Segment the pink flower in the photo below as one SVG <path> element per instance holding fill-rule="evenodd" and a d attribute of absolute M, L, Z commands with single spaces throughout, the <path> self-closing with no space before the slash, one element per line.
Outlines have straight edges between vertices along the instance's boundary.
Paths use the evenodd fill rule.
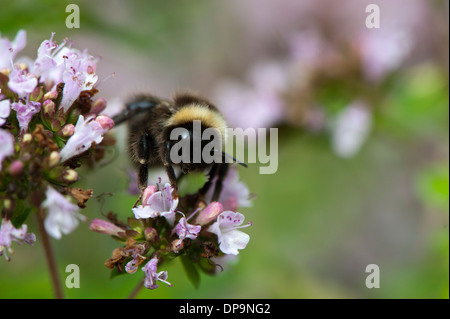
<path fill-rule="evenodd" d="M 184 239 L 187 238 L 192 239 L 196 239 L 201 229 L 201 225 L 192 225 L 187 223 L 187 219 L 183 216 L 179 221 L 179 222 L 175 227 L 174 229 L 179 237 L 179 242 L 177 246 L 179 246 Z"/>
<path fill-rule="evenodd" d="M 34 91 L 38 83 L 37 79 L 34 74 L 30 73 L 28 74 L 26 70 L 22 70 L 18 68 L 14 68 L 10 73 L 8 85 L 10 89 L 19 95 L 19 97 L 24 97 L 28 94 Z"/>
<path fill-rule="evenodd" d="M 0 38 L 0 69 L 5 68 L 11 67 L 11 60 L 13 60 L 18 52 L 20 52 L 26 45 L 26 32 L 23 30 L 19 30 L 13 42 L 11 42 L 6 38 Z"/>
<path fill-rule="evenodd" d="M 223 211 L 223 205 L 219 202 L 213 202 L 203 209 L 196 219 L 196 223 L 200 225 L 205 225 L 214 220 L 217 219 L 218 215 L 222 213 Z"/>
<path fill-rule="evenodd" d="M 53 41 L 54 33 L 52 33 L 51 38 L 42 42 L 38 50 L 36 60 L 33 67 L 33 73 L 40 77 L 40 82 L 49 82 L 55 85 L 61 82 L 65 83 L 61 105 L 66 112 L 78 97 L 81 91 L 92 89 L 99 77 L 95 74 L 97 59 L 88 54 L 86 50 L 82 52 L 66 46 L 69 40 L 65 39 L 59 46 Z"/>
<path fill-rule="evenodd" d="M 48 212 L 44 222 L 45 228 L 48 234 L 57 239 L 61 238 L 63 234 L 69 234 L 78 226 L 79 220 L 86 220 L 85 216 L 78 213 L 79 209 L 77 205 L 73 204 L 65 197 L 53 188 L 48 185 L 46 193 L 46 200 L 42 203 L 42 207 L 46 208 Z"/>
<path fill-rule="evenodd" d="M 126 272 L 131 274 L 136 272 L 138 268 L 139 265 L 147 258 L 142 255 L 146 253 L 146 245 L 142 244 L 138 244 L 133 247 L 129 249 L 128 248 L 126 253 L 131 254 L 132 260 L 127 263 L 125 267 Z"/>
<path fill-rule="evenodd" d="M 2 100 L 4 101 L 0 101 L 0 125 L 1 127 L 4 123 L 5 124 L 7 118 L 9 117 L 10 113 L 10 101 L 8 100 Z"/>
<path fill-rule="evenodd" d="M 218 236 L 219 247 L 222 252 L 226 254 L 231 254 L 235 255 L 239 254 L 238 249 L 244 249 L 248 243 L 250 238 L 250 236 L 237 229 L 247 227 L 252 225 L 252 222 L 245 225 L 242 225 L 245 217 L 242 214 L 230 211 L 225 211 L 218 216 L 216 222 L 207 229 Z"/>
<path fill-rule="evenodd" d="M 358 39 L 357 43 L 357 47 L 361 56 L 363 71 L 369 80 L 378 81 L 382 79 L 390 72 L 400 67 L 403 62 L 411 52 L 413 45 L 413 39 L 412 34 L 405 29 L 397 27 L 393 28 L 381 28 L 374 31 L 362 33 Z"/>
<path fill-rule="evenodd" d="M 21 129 L 21 131 L 26 131 L 29 123 L 34 115 L 40 111 L 40 107 L 41 105 L 39 102 L 29 101 L 25 104 L 21 101 L 14 103 L 11 104 L 11 108 L 16 111 L 16 115 Z"/>
<path fill-rule="evenodd" d="M 33 72 L 36 76 L 41 76 L 41 81 L 45 82 L 45 77 L 44 74 L 49 70 L 57 66 L 57 62 L 54 58 L 56 51 L 54 51 L 58 46 L 54 41 L 53 43 L 53 38 L 55 33 L 51 33 L 51 39 L 43 41 L 38 49 L 37 53 L 37 57 L 34 63 Z"/>
<path fill-rule="evenodd" d="M 102 127 L 104 129 L 110 130 L 114 125 L 114 123 L 112 119 L 107 116 L 103 115 L 100 115 L 96 117 L 95 121 L 99 123 Z"/>
<path fill-rule="evenodd" d="M 126 231 L 125 230 L 121 228 L 110 222 L 104 220 L 98 219 L 93 219 L 90 223 L 89 229 L 92 231 L 112 236 L 116 236 L 119 237 L 119 233 L 123 233 Z"/>
<path fill-rule="evenodd" d="M 142 204 L 135 208 L 133 208 L 133 213 L 137 219 L 146 218 L 154 218 L 158 216 L 162 216 L 166 218 L 170 225 L 173 225 L 175 220 L 175 213 L 178 203 L 178 198 L 174 198 L 172 195 L 173 189 L 168 182 L 163 188 L 160 183 L 160 191 L 155 192 L 156 188 L 154 186 L 150 186 L 145 190 L 142 202 Z"/>
<path fill-rule="evenodd" d="M 157 272 L 157 264 L 159 260 L 158 257 L 154 256 L 142 269 L 145 273 L 146 278 L 145 276 L 144 286 L 149 289 L 155 289 L 159 287 L 157 283 L 155 282 L 159 281 L 166 283 L 170 288 L 173 285 L 165 280 L 168 278 L 167 271 L 162 271 L 158 273 Z"/>
<path fill-rule="evenodd" d="M 95 73 L 96 66 L 95 65 L 95 59 L 87 54 L 86 52 L 81 53 L 77 51 L 73 50 L 66 58 L 65 70 L 62 75 L 62 79 L 65 84 L 63 91 L 63 97 L 61 101 L 61 105 L 66 112 L 78 97 L 81 91 L 92 89 L 94 85 L 97 81 L 98 77 Z"/>
<path fill-rule="evenodd" d="M 0 172 L 2 168 L 2 163 L 5 158 L 10 155 L 14 154 L 14 145 L 15 139 L 14 141 L 14 136 L 6 130 L 2 129 L 0 129 Z"/>
<path fill-rule="evenodd" d="M 36 241 L 36 237 L 34 233 L 27 233 L 27 225 L 23 224 L 20 228 L 15 228 L 10 220 L 2 219 L 0 230 L 0 255 L 1 257 L 7 248 L 9 253 L 12 253 L 13 251 L 11 247 L 13 241 L 18 242 L 16 243 L 21 244 L 24 242 L 31 245 Z M 5 254 L 5 257 L 9 262 L 10 258 Z"/>
<path fill-rule="evenodd" d="M 112 126 L 112 120 L 108 121 L 104 118 L 99 120 L 95 119 L 92 116 L 85 119 L 82 115 L 80 115 L 76 124 L 73 135 L 69 139 L 64 147 L 60 153 L 62 163 L 63 162 L 70 158 L 71 158 L 82 153 L 90 148 L 93 142 L 99 144 L 103 140 L 103 136 Z"/>
<path fill-rule="evenodd" d="M 234 166 L 229 169 L 226 177 L 223 182 L 223 188 L 218 201 L 223 205 L 223 210 L 236 211 L 240 207 L 249 207 L 253 205 L 249 198 L 250 194 L 248 187 L 244 183 L 239 180 L 238 169 Z M 216 179 L 215 179 L 211 187 L 205 196 L 206 202 L 211 202 L 214 190 Z"/>
<path fill-rule="evenodd" d="M 284 66 L 276 62 L 268 62 L 255 65 L 248 74 L 248 84 L 244 84 L 228 80 L 221 83 L 216 87 L 213 93 L 214 99 L 221 108 L 223 114 L 232 127 L 238 127 L 243 129 L 250 128 L 268 128 L 282 120 L 284 115 L 284 105 L 279 95 L 285 87 L 287 78 Z"/>

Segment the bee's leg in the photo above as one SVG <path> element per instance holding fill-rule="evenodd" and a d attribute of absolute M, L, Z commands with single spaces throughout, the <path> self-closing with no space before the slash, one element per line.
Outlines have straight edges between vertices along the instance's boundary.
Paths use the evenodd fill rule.
<path fill-rule="evenodd" d="M 135 203 L 134 202 L 133 208 L 137 207 L 137 204 L 141 201 L 144 191 L 147 186 L 148 182 L 148 165 L 146 164 L 142 164 L 139 166 L 138 173 L 138 184 L 140 191 L 139 197 L 138 198 Z"/>
<path fill-rule="evenodd" d="M 141 137 L 137 149 L 138 160 L 140 164 L 138 171 L 138 186 L 140 190 L 140 194 L 138 198 L 133 207 L 136 207 L 143 195 L 143 193 L 148 184 L 148 164 L 150 160 L 150 155 L 152 144 L 148 134 L 144 133 Z"/>
<path fill-rule="evenodd" d="M 177 181 L 176 175 L 173 167 L 169 164 L 168 163 L 165 167 L 166 173 L 169 179 L 170 183 L 173 188 L 173 194 L 174 196 L 178 196 L 178 192 Z"/>
<path fill-rule="evenodd" d="M 218 166 L 221 164 L 215 163 L 211 166 L 210 172 L 209 170 L 208 175 L 208 180 L 204 185 L 199 191 L 199 194 L 203 196 L 208 192 L 212 185 L 214 178 L 217 174 Z"/>
<path fill-rule="evenodd" d="M 217 201 L 219 200 L 223 185 L 223 181 L 227 174 L 229 166 L 229 164 L 225 162 L 218 164 L 219 165 L 217 173 L 217 180 L 215 185 L 214 192 L 212 197 L 212 201 Z"/>
<path fill-rule="evenodd" d="M 171 185 L 174 190 L 173 192 L 177 197 L 178 195 L 177 179 L 173 166 L 169 163 L 171 163 L 170 152 L 170 142 L 167 142 L 166 145 L 165 151 L 163 156 L 162 156 L 165 169 L 167 175 L 169 179 L 169 181 Z"/>

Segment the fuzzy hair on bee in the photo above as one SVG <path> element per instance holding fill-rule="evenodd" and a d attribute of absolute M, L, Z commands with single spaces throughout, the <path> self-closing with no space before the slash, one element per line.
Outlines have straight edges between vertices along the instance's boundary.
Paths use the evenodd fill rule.
<path fill-rule="evenodd" d="M 179 141 L 187 140 L 192 150 L 192 145 L 196 142 L 200 143 L 202 151 L 209 141 L 194 141 L 199 139 L 199 135 L 194 134 L 194 122 L 200 123 L 200 127 L 202 134 L 206 129 L 213 130 L 220 139 L 223 146 L 225 142 L 227 125 L 223 116 L 217 108 L 209 101 L 192 93 L 179 93 L 174 96 L 172 100 L 162 99 L 152 95 L 138 95 L 127 103 L 124 111 L 113 118 L 115 125 L 128 122 L 128 155 L 138 171 L 138 183 L 142 193 L 147 186 L 148 170 L 151 167 L 164 166 L 173 188 L 177 191 L 177 178 L 174 168 L 178 167 L 184 175 L 190 172 L 207 171 L 208 179 L 204 186 L 200 189 L 199 193 L 204 195 L 210 189 L 213 179 L 217 177 L 213 194 L 213 200 L 218 200 L 222 187 L 222 182 L 228 170 L 229 165 L 225 159 L 226 156 L 231 157 L 220 150 L 215 150 L 220 152 L 219 160 L 208 164 L 204 161 L 182 161 L 176 164 L 171 158 L 171 149 Z M 171 136 L 174 130 L 182 128 L 186 133 L 179 136 L 177 140 L 172 140 Z"/>

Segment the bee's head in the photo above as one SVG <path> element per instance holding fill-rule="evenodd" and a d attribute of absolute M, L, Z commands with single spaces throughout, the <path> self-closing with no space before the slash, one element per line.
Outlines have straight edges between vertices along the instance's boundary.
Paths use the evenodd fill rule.
<path fill-rule="evenodd" d="M 223 139 L 221 132 L 217 128 L 213 128 L 205 125 L 199 120 L 195 120 L 192 122 L 187 122 L 182 125 L 170 128 L 167 132 L 170 132 L 169 137 L 166 143 L 166 158 L 168 163 L 173 164 L 178 164 L 183 172 L 198 171 L 205 169 L 213 162 L 219 162 L 221 158 L 222 143 Z"/>
<path fill-rule="evenodd" d="M 202 170 L 208 167 L 211 163 L 221 161 L 221 156 L 222 146 L 225 141 L 226 123 L 222 115 L 212 104 L 207 101 L 192 95 L 184 95 L 178 96 L 174 99 L 175 109 L 172 115 L 168 118 L 164 124 L 165 156 L 166 164 L 179 164 L 183 172 L 196 171 Z"/>

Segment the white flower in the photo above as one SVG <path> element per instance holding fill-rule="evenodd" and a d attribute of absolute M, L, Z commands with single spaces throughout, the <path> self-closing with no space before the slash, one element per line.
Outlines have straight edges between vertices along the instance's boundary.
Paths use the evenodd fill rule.
<path fill-rule="evenodd" d="M 0 126 L 2 126 L 6 121 L 10 114 L 11 107 L 10 103 L 11 104 L 9 100 L 4 100 L 0 101 Z"/>
<path fill-rule="evenodd" d="M 61 159 L 61 163 L 72 157 L 80 154 L 84 152 L 90 148 L 93 142 L 99 144 L 103 140 L 103 136 L 113 125 L 112 120 L 105 116 L 99 116 L 95 119 L 92 117 L 88 117 L 85 121 L 84 116 L 80 115 L 74 130 L 74 134 L 70 138 L 60 153 Z"/>
<path fill-rule="evenodd" d="M 242 225 L 245 217 L 240 213 L 229 211 L 225 211 L 219 215 L 216 222 L 207 229 L 218 236 L 219 247 L 222 252 L 228 254 L 239 255 L 238 249 L 244 249 L 248 243 L 250 238 L 249 235 L 244 233 L 237 229 L 247 227 L 252 225 L 252 222 L 245 225 Z"/>
<path fill-rule="evenodd" d="M 2 168 L 2 161 L 3 161 L 5 157 L 12 155 L 14 152 L 14 136 L 6 130 L 2 129 L 0 129 L 0 172 Z"/>
<path fill-rule="evenodd" d="M 372 116 L 366 103 L 359 101 L 355 101 L 346 108 L 338 115 L 334 124 L 332 135 L 332 146 L 337 155 L 348 158 L 356 154 L 366 139 L 371 128 Z"/>
<path fill-rule="evenodd" d="M 78 213 L 78 206 L 70 202 L 69 200 L 51 187 L 49 185 L 46 192 L 46 200 L 42 204 L 43 207 L 48 209 L 48 213 L 45 219 L 44 224 L 46 230 L 48 234 L 57 239 L 61 238 L 63 234 L 68 234 L 74 230 L 78 226 L 79 220 L 85 221 L 86 217 Z"/>
<path fill-rule="evenodd" d="M 175 217 L 175 213 L 179 200 L 172 195 L 172 193 L 174 190 L 168 182 L 161 190 L 161 183 L 160 186 L 160 191 L 155 192 L 156 187 L 152 186 L 147 187 L 146 192 L 144 192 L 142 203 L 144 204 L 132 209 L 134 214 L 137 219 L 146 218 L 154 218 L 158 216 L 164 216 L 171 226 L 174 224 Z"/>

